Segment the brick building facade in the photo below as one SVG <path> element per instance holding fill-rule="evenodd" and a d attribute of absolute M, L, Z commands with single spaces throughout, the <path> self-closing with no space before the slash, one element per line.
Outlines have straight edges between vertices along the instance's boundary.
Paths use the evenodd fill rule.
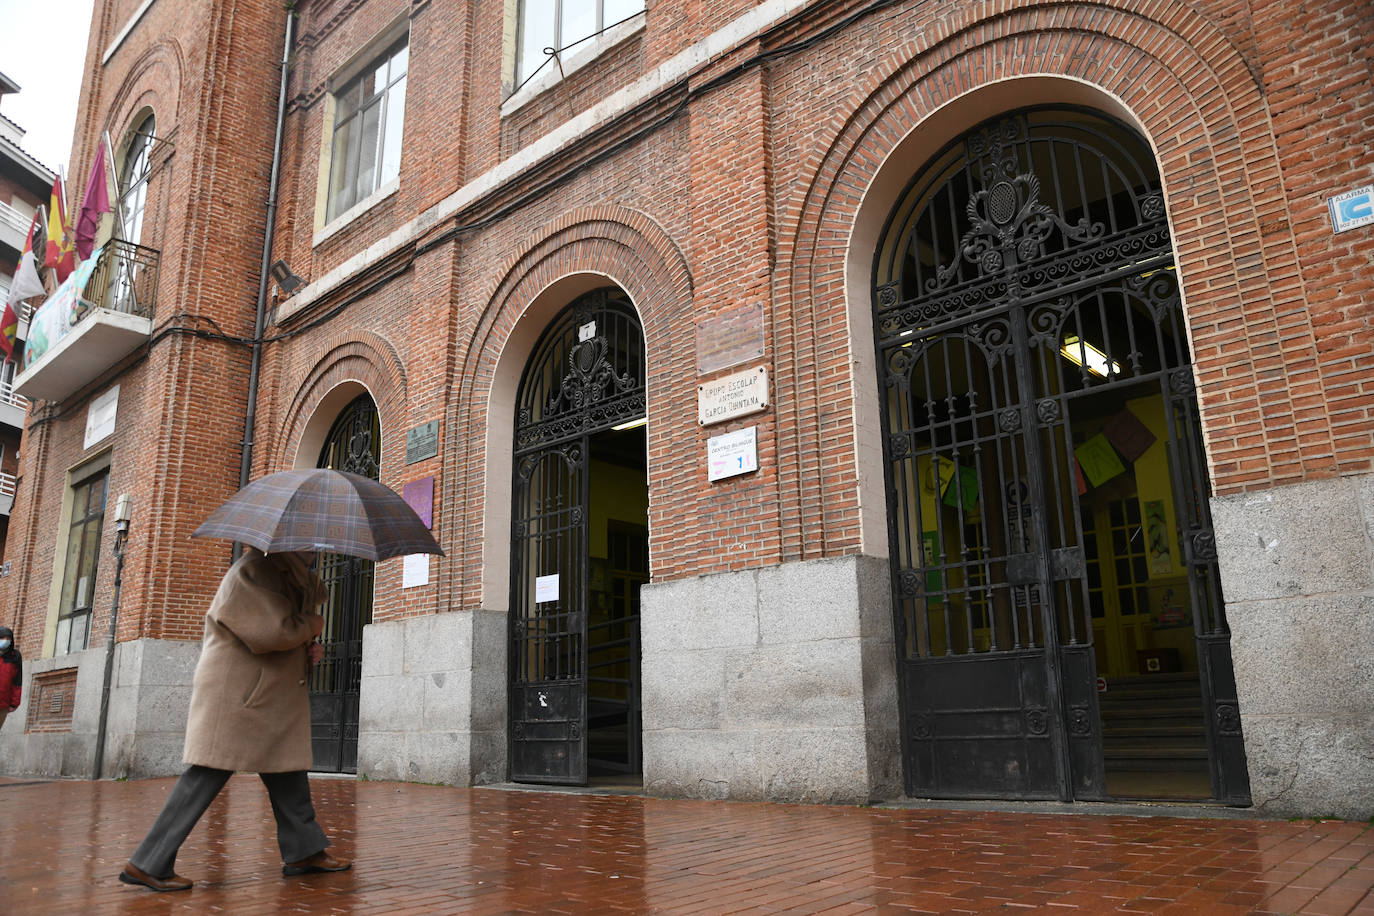
<path fill-rule="evenodd" d="M 152 115 L 141 245 L 159 253 L 156 298 L 141 344 L 30 411 L 5 596 L 37 685 L 77 669 L 69 732 L 47 732 L 30 699 L 27 734 L 0 734 L 9 771 L 90 774 L 116 565 L 107 545 L 91 567 L 70 551 L 74 494 L 87 479 L 132 498 L 103 772 L 172 773 L 202 614 L 230 548 L 188 535 L 236 487 L 246 446 L 252 474 L 325 464 L 374 474 L 431 514 L 444 559 L 331 564 L 330 663 L 315 674 L 317 765 L 381 777 L 457 783 L 631 779 L 656 794 L 846 802 L 895 797 L 1182 798 L 1366 818 L 1373 807 L 1369 596 L 1374 585 L 1370 234 L 1359 191 L 1374 182 L 1374 15 L 1365 4 L 1200 2 L 551 3 L 300 2 L 292 25 L 273 3 L 107 1 L 94 15 L 73 163 L 87 163 L 103 130 L 123 157 Z M 90 646 L 55 651 L 69 597 L 87 590 Z M 88 407 L 118 385 L 114 431 L 91 443 Z M 751 393 L 720 420 L 705 416 L 717 383 Z M 273 142 L 283 44 L 289 41 L 279 147 Z M 254 332 L 259 289 L 267 291 L 256 372 Z M 74 561 L 90 583 L 64 588 Z"/>

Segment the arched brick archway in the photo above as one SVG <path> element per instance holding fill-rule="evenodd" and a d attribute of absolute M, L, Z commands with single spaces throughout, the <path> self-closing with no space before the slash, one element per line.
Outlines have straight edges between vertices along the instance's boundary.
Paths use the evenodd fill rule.
<path fill-rule="evenodd" d="M 691 278 L 684 255 L 662 228 L 644 214 L 612 206 L 573 211 L 554 221 L 506 264 L 466 349 L 466 360 L 455 369 L 455 382 L 464 386 L 445 420 L 445 440 L 454 450 L 453 464 L 466 470 L 446 480 L 445 500 L 463 513 L 453 530 L 464 533 L 462 584 L 463 603 L 503 612 L 509 598 L 509 467 L 516 385 L 536 339 L 554 315 L 580 294 L 599 287 L 616 285 L 629 296 L 641 320 L 648 357 L 647 397 L 652 418 L 655 403 L 674 397 L 691 380 L 691 346 L 682 338 L 690 332 Z M 674 433 L 668 423 L 653 420 L 649 430 L 650 463 Z"/>
<path fill-rule="evenodd" d="M 1264 116 L 1261 92 L 1238 50 L 1211 24 L 1183 3 L 1052 5 L 1026 0 L 990 20 L 971 6 L 927 25 L 852 94 L 852 111 L 806 159 L 807 180 L 777 210 L 798 215 L 780 234 L 779 263 L 789 269 L 777 306 L 777 324 L 807 331 L 777 338 L 778 357 L 800 367 L 794 383 L 779 377 L 780 477 L 785 488 L 832 492 L 860 486 L 860 517 L 803 511 L 783 530 L 789 554 L 856 549 L 885 554 L 874 435 L 878 425 L 864 405 L 875 403 L 868 313 L 873 245 L 893 193 L 924 157 L 982 117 L 1032 101 L 1085 104 L 1137 125 L 1156 151 L 1172 223 L 1189 228 L 1174 235 L 1196 360 L 1205 428 L 1255 424 L 1226 403 L 1259 397 L 1257 374 L 1222 374 L 1221 347 L 1235 338 L 1223 325 L 1239 316 L 1254 358 L 1276 357 L 1300 366 L 1284 388 L 1266 394 L 1285 426 L 1300 420 L 1316 431 L 1302 452 L 1291 450 L 1264 470 L 1269 480 L 1330 472 L 1331 432 L 1320 402 L 1296 404 L 1291 392 L 1302 386 L 1319 386 L 1311 324 L 1299 313 L 1278 334 L 1277 314 L 1302 312 L 1303 291 L 1297 283 L 1274 295 L 1269 278 L 1299 275 L 1292 232 L 1268 216 L 1285 210 L 1281 187 L 1261 177 L 1278 172 L 1273 134 Z M 818 392 L 838 390 L 853 398 L 855 454 L 820 455 L 818 445 L 801 433 L 801 419 L 818 408 Z M 1206 442 L 1217 493 L 1264 482 L 1225 471 L 1237 442 L 1213 436 Z M 816 340 L 848 339 L 852 360 L 821 360 Z M 1210 388 L 1228 391 L 1228 399 L 1207 396 Z M 1259 428 L 1267 439 L 1282 430 Z M 1262 265 L 1242 272 L 1239 263 Z"/>
<path fill-rule="evenodd" d="M 286 414 L 273 441 L 271 452 L 258 462 L 260 468 L 314 467 L 321 443 L 336 415 L 356 394 L 365 391 L 371 395 L 381 416 L 383 442 L 393 441 L 401 434 L 407 386 L 405 369 L 390 341 L 370 331 L 352 330 L 333 339 L 324 346 L 323 353 L 297 383 Z M 398 466 L 393 458 L 382 471 L 383 482 L 387 479 L 389 469 Z"/>

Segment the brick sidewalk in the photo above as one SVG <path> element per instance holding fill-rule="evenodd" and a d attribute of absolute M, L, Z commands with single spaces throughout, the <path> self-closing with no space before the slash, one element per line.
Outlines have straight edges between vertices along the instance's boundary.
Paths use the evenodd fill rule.
<path fill-rule="evenodd" d="M 334 853 L 356 859 L 352 872 L 282 879 L 265 791 L 253 776 L 235 776 L 183 848 L 177 870 L 197 883 L 190 892 L 159 894 L 118 883 L 116 876 L 163 802 L 172 782 L 0 781 L 1 913 L 181 913 L 276 914 L 286 912 L 370 914 L 473 913 L 900 913 L 1046 909 L 1087 912 L 1374 914 L 1374 828 L 1369 824 L 829 807 L 470 789 L 335 779 L 312 780 L 320 820 L 335 841 Z"/>

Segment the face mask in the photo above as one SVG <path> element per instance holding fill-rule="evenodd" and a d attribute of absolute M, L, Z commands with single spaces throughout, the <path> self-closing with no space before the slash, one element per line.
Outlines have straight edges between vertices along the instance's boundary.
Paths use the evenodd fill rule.
<path fill-rule="evenodd" d="M 8 651 L 11 645 L 11 641 L 7 639 L 0 639 L 0 652 Z"/>

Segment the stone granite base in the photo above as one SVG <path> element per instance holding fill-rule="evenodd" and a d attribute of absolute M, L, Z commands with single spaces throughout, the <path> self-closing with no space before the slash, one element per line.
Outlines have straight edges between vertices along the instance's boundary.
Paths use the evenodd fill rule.
<path fill-rule="evenodd" d="M 117 645 L 112 673 L 102 777 L 146 778 L 179 774 L 183 770 L 182 755 L 192 676 L 200 648 L 200 642 L 141 639 Z M 50 659 L 25 660 L 23 702 L 0 731 L 0 772 L 7 776 L 92 777 L 105 665 L 105 646 Z M 77 668 L 77 685 L 70 732 L 25 732 L 34 676 L 54 670 Z"/>
<path fill-rule="evenodd" d="M 364 630 L 358 773 L 369 778 L 463 785 L 503 782 L 506 777 L 506 614 L 481 611 L 453 612 L 368 625 Z"/>
<path fill-rule="evenodd" d="M 1363 821 L 1374 815 L 1374 477 L 1368 476 L 1310 482 L 1213 500 L 1213 512 L 1254 806 L 1273 816 L 1335 816 Z"/>
<path fill-rule="evenodd" d="M 895 671 L 886 563 L 868 558 L 850 557 L 714 575 L 646 586 L 641 593 L 644 788 L 654 795 L 812 802 L 861 803 L 898 794 L 901 781 L 898 755 Z"/>

